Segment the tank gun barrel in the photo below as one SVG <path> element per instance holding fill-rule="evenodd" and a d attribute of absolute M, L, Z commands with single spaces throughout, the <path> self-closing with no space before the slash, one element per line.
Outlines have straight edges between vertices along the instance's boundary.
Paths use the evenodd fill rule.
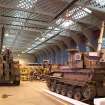
<path fill-rule="evenodd" d="M 102 42 L 104 34 L 105 22 L 105 21 L 102 21 L 102 23 L 100 35 L 98 40 L 98 44 L 97 51 L 101 51 L 102 46 Z"/>

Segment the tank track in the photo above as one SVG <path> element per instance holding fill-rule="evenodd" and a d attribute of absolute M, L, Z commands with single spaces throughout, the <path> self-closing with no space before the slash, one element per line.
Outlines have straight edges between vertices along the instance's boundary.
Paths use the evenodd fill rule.
<path fill-rule="evenodd" d="M 47 85 L 52 92 L 56 92 L 57 94 L 61 94 L 61 95 L 69 97 L 77 100 L 82 102 L 87 103 L 90 105 L 93 105 L 92 101 L 93 103 L 93 100 L 91 100 L 95 97 L 96 93 L 95 92 L 95 88 L 92 86 L 85 87 L 84 89 L 86 89 L 85 93 L 84 94 L 85 97 L 83 97 L 83 91 L 84 91 L 82 87 L 76 86 L 65 85 L 64 83 L 56 82 L 57 81 L 50 82 L 52 81 L 47 81 Z"/>

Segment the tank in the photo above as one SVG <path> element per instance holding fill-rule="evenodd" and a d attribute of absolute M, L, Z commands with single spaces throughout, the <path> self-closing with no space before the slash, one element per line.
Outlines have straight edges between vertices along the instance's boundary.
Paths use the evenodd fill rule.
<path fill-rule="evenodd" d="M 52 66 L 49 71 L 50 71 L 47 78 L 47 85 L 51 91 L 55 92 L 62 95 L 67 96 L 71 98 L 73 98 L 77 100 L 90 100 L 94 98 L 95 97 L 101 97 L 105 96 L 105 49 L 102 49 L 102 40 L 103 34 L 104 28 L 103 30 L 104 23 L 103 21 L 102 26 L 101 33 L 99 39 L 97 50 L 96 52 L 81 52 L 77 50 L 79 49 L 68 49 L 68 61 L 66 65 L 58 65 L 55 67 Z"/>
<path fill-rule="evenodd" d="M 105 53 L 99 52 L 91 52 L 83 53 L 76 51 L 78 50 L 72 49 L 69 51 L 71 57 L 69 57 L 68 61 L 68 65 L 59 65 L 55 68 L 53 70 L 53 66 L 51 69 L 49 75 L 47 79 L 47 84 L 50 90 L 57 93 L 71 97 L 78 100 L 87 99 L 91 99 L 97 96 L 105 96 L 105 88 L 104 84 L 105 78 Z"/>
<path fill-rule="evenodd" d="M 10 84 L 19 85 L 20 83 L 20 75 L 19 66 L 19 62 L 17 61 L 13 61 L 13 58 L 12 53 L 9 49 L 5 49 L 4 53 L 3 51 L 2 54 L 0 56 L 0 84 Z"/>

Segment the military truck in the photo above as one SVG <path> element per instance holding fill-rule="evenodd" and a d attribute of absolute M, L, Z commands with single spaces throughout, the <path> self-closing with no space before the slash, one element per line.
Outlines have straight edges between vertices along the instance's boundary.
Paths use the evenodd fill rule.
<path fill-rule="evenodd" d="M 50 90 L 59 94 L 65 95 L 71 98 L 73 98 L 77 100 L 89 100 L 94 98 L 95 97 L 100 97 L 105 96 L 105 49 L 102 49 L 102 40 L 104 29 L 104 21 L 102 24 L 101 32 L 99 38 L 98 44 L 97 51 L 93 52 L 81 52 L 77 49 L 69 49 L 68 51 L 69 55 L 68 60 L 68 65 L 61 65 L 59 66 L 55 69 L 51 68 L 50 72 L 47 78 L 47 84 Z"/>
<path fill-rule="evenodd" d="M 19 62 L 17 61 L 13 61 L 13 57 L 12 53 L 9 49 L 5 49 L 4 53 L 3 51 L 2 54 L 0 56 L 0 84 L 10 84 L 19 85 L 20 83 L 20 77 L 19 66 Z"/>

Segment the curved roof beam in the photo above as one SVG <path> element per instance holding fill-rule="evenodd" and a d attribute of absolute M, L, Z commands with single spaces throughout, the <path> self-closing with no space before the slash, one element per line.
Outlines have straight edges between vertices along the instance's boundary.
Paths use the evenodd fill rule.
<path fill-rule="evenodd" d="M 64 40 L 65 45 L 66 43 L 67 48 L 76 48 L 76 43 L 71 37 L 67 36 L 59 36 L 59 37 L 63 42 Z"/>
<path fill-rule="evenodd" d="M 64 41 L 61 40 L 57 38 L 58 39 L 54 39 L 54 43 L 59 46 L 61 50 L 67 48 L 66 43 L 65 45 Z"/>
<path fill-rule="evenodd" d="M 92 48 L 95 48 L 95 46 L 94 46 L 95 44 L 91 43 L 92 42 L 91 39 L 94 39 L 91 37 L 90 36 L 93 36 L 91 31 L 89 31 L 90 29 L 86 28 L 86 26 L 83 25 L 80 25 L 80 24 L 77 25 L 79 26 L 78 31 L 72 30 L 69 29 L 65 32 L 65 36 L 70 36 L 78 44 L 79 40 L 78 40 L 78 32 L 80 34 L 81 33 L 81 35 L 83 35 L 85 37 L 85 39 L 87 39 L 90 44 Z M 89 37 L 88 34 L 90 34 Z M 77 35 L 77 37 L 74 36 Z M 89 31 L 89 32 L 88 31 Z M 64 36 L 64 35 L 63 35 Z"/>

